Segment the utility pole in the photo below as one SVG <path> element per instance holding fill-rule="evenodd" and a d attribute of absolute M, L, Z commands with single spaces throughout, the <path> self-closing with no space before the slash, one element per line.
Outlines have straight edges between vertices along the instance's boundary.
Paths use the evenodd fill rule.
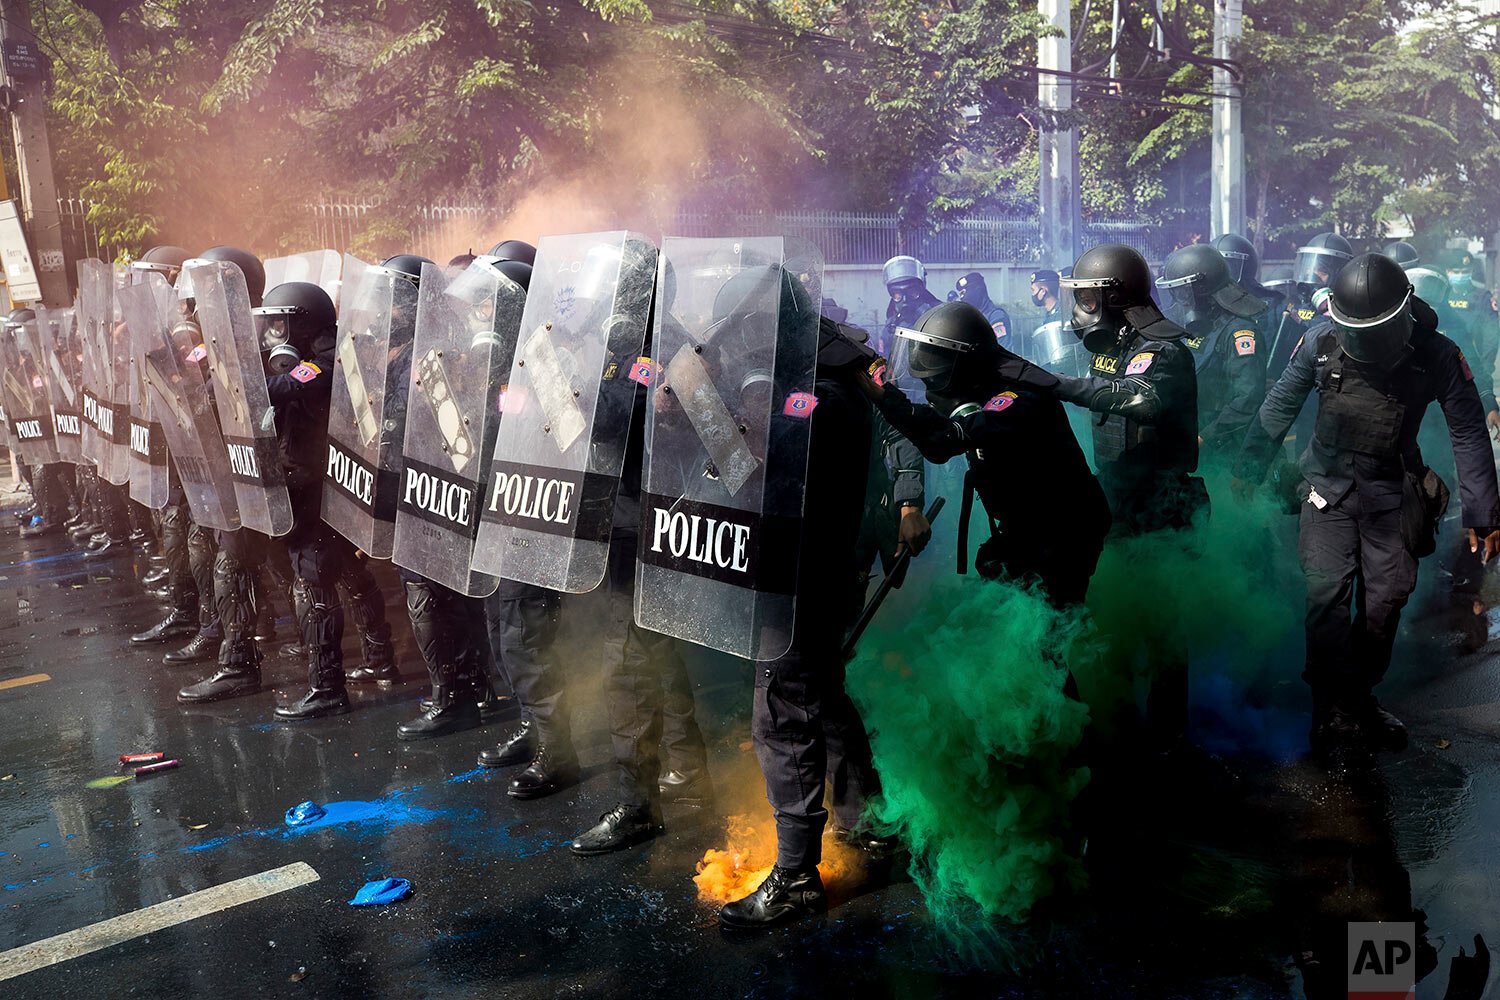
<path fill-rule="evenodd" d="M 67 306 L 71 301 L 62 238 L 61 217 L 58 207 L 45 114 L 43 91 L 44 62 L 32 30 L 30 0 L 0 0 L 0 41 L 3 45 L 4 75 L 11 94 L 11 119 L 16 147 L 24 223 L 35 254 L 43 304 L 54 308 Z"/>
<path fill-rule="evenodd" d="M 1227 233 L 1245 234 L 1244 144 L 1241 118 L 1243 89 L 1233 73 L 1226 68 L 1215 67 L 1213 71 L 1212 125 L 1213 129 L 1212 143 L 1211 234 L 1214 238 Z M 1231 60 L 1234 56 L 1233 45 L 1242 35 L 1243 0 L 1214 0 L 1214 55 L 1217 60 Z"/>
<path fill-rule="evenodd" d="M 1060 36 L 1041 38 L 1038 44 L 1038 100 L 1040 109 L 1039 150 L 1040 170 L 1039 199 L 1043 266 L 1060 268 L 1070 266 L 1080 252 L 1081 222 L 1078 177 L 1078 149 L 1076 129 L 1065 119 L 1072 106 L 1073 83 L 1071 77 L 1047 71 L 1056 70 L 1069 75 L 1072 71 L 1070 0 L 1038 0 L 1038 10 L 1048 23 L 1062 31 Z"/>

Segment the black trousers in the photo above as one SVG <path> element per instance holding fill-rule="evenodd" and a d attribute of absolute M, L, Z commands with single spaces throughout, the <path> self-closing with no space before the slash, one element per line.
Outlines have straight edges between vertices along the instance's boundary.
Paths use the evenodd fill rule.
<path fill-rule="evenodd" d="M 1301 508 L 1299 555 L 1307 586 L 1305 679 L 1312 689 L 1316 704 L 1331 702 L 1355 709 L 1372 698 L 1372 691 L 1387 672 L 1402 610 L 1416 585 L 1418 560 L 1407 551 L 1400 538 L 1399 509 L 1391 506 L 1396 498 L 1362 499 L 1357 489 L 1337 505 L 1318 509 L 1306 501 Z"/>
<path fill-rule="evenodd" d="M 215 593 L 215 570 L 217 543 L 214 531 L 189 521 L 186 538 L 187 556 L 189 567 L 199 599 L 199 630 L 219 635 L 220 626 Z"/>
<path fill-rule="evenodd" d="M 342 651 L 344 612 L 338 599 L 337 584 L 347 564 L 354 559 L 355 547 L 321 519 L 319 487 L 292 490 L 293 528 L 283 539 L 293 577 L 292 592 L 301 639 L 307 650 L 309 688 L 326 690 L 342 690 L 345 684 Z"/>
<path fill-rule="evenodd" d="M 485 669 L 489 659 L 490 638 L 486 629 L 483 599 L 462 595 L 401 566 L 398 573 L 403 585 L 413 636 L 427 666 L 433 686 L 472 686 L 476 691 L 487 682 Z"/>
<path fill-rule="evenodd" d="M 200 592 L 190 563 L 188 537 L 192 524 L 187 503 L 183 500 L 177 503 L 170 502 L 162 511 L 160 517 L 161 550 L 166 562 L 171 603 L 175 610 L 190 613 L 198 610 L 201 618 Z"/>
<path fill-rule="evenodd" d="M 571 729 L 564 680 L 551 654 L 558 627 L 561 596 L 558 592 L 528 584 L 502 580 L 496 592 L 484 600 L 490 645 L 497 671 L 507 682 L 521 706 L 523 718 L 531 720 L 542 743 L 560 746 L 571 743 Z"/>
<path fill-rule="evenodd" d="M 706 769 L 706 751 L 696 723 L 692 687 L 679 640 L 638 627 L 628 611 L 620 656 L 607 665 L 606 683 L 613 748 L 617 763 L 621 801 L 634 808 L 654 804 L 659 797 L 658 782 L 662 771 L 660 749 L 667 706 L 670 701 L 683 737 L 679 749 L 685 760 L 673 767 L 682 770 Z M 616 527 L 612 532 L 608 572 L 611 604 L 618 619 L 619 609 L 632 607 L 638 532 L 633 520 L 627 528 Z"/>
<path fill-rule="evenodd" d="M 213 598 L 216 615 L 222 631 L 219 659 L 220 666 L 249 667 L 258 668 L 262 659 L 254 638 L 254 628 L 257 616 L 253 577 L 255 571 L 264 561 L 268 538 L 246 527 L 232 531 L 215 531 L 216 551 L 213 562 Z"/>
<path fill-rule="evenodd" d="M 833 808 L 838 824 L 849 830 L 858 824 L 866 800 L 881 790 L 864 724 L 845 688 L 845 675 L 841 652 L 842 616 L 820 616 L 810 607 L 799 613 L 790 651 L 776 660 L 757 664 L 751 724 L 754 745 L 776 820 L 779 865 L 804 871 L 821 860 L 821 840 L 828 813 L 824 806 L 825 784 L 832 775 Z"/>

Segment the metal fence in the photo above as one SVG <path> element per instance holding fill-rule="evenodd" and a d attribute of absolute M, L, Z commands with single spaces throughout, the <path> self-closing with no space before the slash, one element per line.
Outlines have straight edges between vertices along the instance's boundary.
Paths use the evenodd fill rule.
<path fill-rule="evenodd" d="M 744 235 L 749 236 L 781 235 L 805 238 L 821 249 L 828 264 L 878 266 L 897 254 L 911 254 L 929 264 L 1010 263 L 1030 265 L 1041 263 L 1040 225 L 1037 216 L 1023 213 L 986 213 L 944 222 L 931 229 L 902 227 L 894 214 L 803 211 L 772 213 L 720 213 L 681 211 L 667 231 L 674 236 Z M 313 246 L 356 252 L 391 241 L 390 220 L 400 217 L 411 220 L 397 243 L 438 260 L 501 215 L 491 206 L 460 202 L 438 202 L 406 211 L 383 211 L 379 202 L 324 200 L 308 205 L 313 224 Z M 1116 241 L 1135 247 L 1154 262 L 1206 230 L 1206 221 L 1187 220 L 1167 225 L 1131 218 L 1084 219 L 1083 246 Z M 86 257 L 113 258 L 118 250 L 103 240 L 97 226 L 87 219 L 92 203 L 83 198 L 60 198 L 65 248 L 70 260 Z"/>

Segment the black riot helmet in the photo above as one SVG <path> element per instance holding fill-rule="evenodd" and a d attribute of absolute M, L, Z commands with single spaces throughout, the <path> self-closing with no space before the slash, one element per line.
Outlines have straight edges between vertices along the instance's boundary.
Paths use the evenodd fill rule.
<path fill-rule="evenodd" d="M 266 294 L 261 305 L 253 309 L 260 349 L 269 371 L 274 374 L 281 374 L 292 370 L 304 359 L 331 348 L 336 334 L 337 314 L 331 299 L 320 286 L 306 282 L 289 282 L 278 285 Z"/>
<path fill-rule="evenodd" d="M 1105 244 L 1086 251 L 1059 284 L 1072 295 L 1071 321 L 1074 332 L 1090 352 L 1103 353 L 1113 349 L 1127 329 L 1132 328 L 1149 339 L 1172 340 L 1184 336 L 1183 330 L 1165 319 L 1154 303 L 1151 294 L 1152 280 L 1148 263 L 1138 251 L 1120 244 Z"/>
<path fill-rule="evenodd" d="M 398 254 L 383 261 L 380 267 L 389 272 L 407 278 L 415 285 L 420 285 L 423 264 L 436 264 L 431 259 L 415 254 Z"/>
<path fill-rule="evenodd" d="M 966 301 L 952 301 L 934 306 L 922 314 L 912 327 L 897 327 L 897 344 L 892 354 L 903 353 L 905 358 L 893 358 L 893 366 L 905 369 L 925 385 L 930 395 L 952 396 L 970 380 L 970 374 L 993 370 L 995 360 L 1000 350 L 991 324 L 977 307 Z"/>
<path fill-rule="evenodd" d="M 1404 270 L 1417 266 L 1421 263 L 1420 256 L 1413 245 L 1405 241 L 1396 241 L 1387 245 L 1382 252 L 1386 256 L 1396 261 Z"/>
<path fill-rule="evenodd" d="M 138 259 L 130 263 L 133 272 L 157 273 L 162 274 L 169 284 L 174 284 L 183 264 L 191 257 L 190 252 L 181 247 L 169 245 L 158 245 L 147 251 Z"/>
<path fill-rule="evenodd" d="M 199 259 L 230 262 L 235 265 L 243 276 L 252 307 L 260 305 L 265 289 L 265 273 L 263 264 L 258 257 L 248 251 L 228 245 L 220 245 L 209 248 L 199 255 Z"/>
<path fill-rule="evenodd" d="M 1221 253 L 1224 259 L 1232 280 L 1242 283 L 1255 283 L 1258 279 L 1259 258 L 1251 241 L 1238 234 L 1226 233 L 1213 240 L 1210 245 Z"/>
<path fill-rule="evenodd" d="M 1174 251 L 1166 260 L 1162 276 L 1155 284 L 1171 293 L 1177 316 L 1190 331 L 1200 334 L 1209 333 L 1224 311 L 1247 319 L 1265 311 L 1265 304 L 1248 293 L 1233 281 L 1226 261 L 1219 251 L 1207 244 L 1193 244 Z"/>
<path fill-rule="evenodd" d="M 1338 340 L 1345 353 L 1356 361 L 1386 367 L 1399 358 L 1409 343 L 1414 327 L 1412 311 L 1413 287 L 1404 269 L 1393 259 L 1382 254 L 1368 253 L 1353 259 L 1341 269 L 1330 287 L 1329 313 L 1335 324 Z"/>
<path fill-rule="evenodd" d="M 490 249 L 487 256 L 504 261 L 518 261 L 534 268 L 537 249 L 530 244 L 520 240 L 511 239 L 499 242 Z"/>
<path fill-rule="evenodd" d="M 1332 232 L 1327 232 L 1316 236 L 1297 249 L 1294 260 L 1293 279 L 1308 296 L 1318 288 L 1330 286 L 1342 267 L 1354 257 L 1352 248 L 1346 239 Z"/>

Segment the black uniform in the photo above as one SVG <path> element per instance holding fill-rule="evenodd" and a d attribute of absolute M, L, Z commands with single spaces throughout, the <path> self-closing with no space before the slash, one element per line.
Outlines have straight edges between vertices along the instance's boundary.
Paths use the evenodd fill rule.
<path fill-rule="evenodd" d="M 1417 325 L 1404 358 L 1385 372 L 1353 361 L 1340 347 L 1330 323 L 1313 330 L 1298 347 L 1284 375 L 1272 388 L 1247 436 L 1235 474 L 1257 483 L 1311 390 L 1319 390 L 1316 426 L 1300 462 L 1310 489 L 1301 509 L 1301 561 L 1307 581 L 1306 674 L 1316 702 L 1358 706 L 1372 701 L 1371 692 L 1387 670 L 1400 614 L 1416 583 L 1417 558 L 1402 538 L 1402 505 L 1407 472 L 1420 476 L 1425 467 L 1417 442 L 1418 429 L 1429 402 L 1438 401 L 1447 420 L 1457 466 L 1465 525 L 1485 533 L 1500 522 L 1500 504 L 1491 449 L 1473 377 L 1454 342 L 1437 333 L 1431 311 L 1417 309 Z"/>
<path fill-rule="evenodd" d="M 1216 452 L 1237 450 L 1265 395 L 1266 383 L 1262 340 L 1257 322 L 1225 313 L 1211 332 L 1201 336 L 1191 335 L 1181 342 L 1192 352 L 1196 371 L 1199 414 L 1199 434 L 1205 449 Z"/>
<path fill-rule="evenodd" d="M 1093 441 L 1099 481 L 1108 497 L 1116 532 L 1133 535 L 1163 528 L 1188 527 L 1195 513 L 1208 502 L 1202 481 L 1192 476 L 1198 465 L 1198 394 L 1193 353 L 1179 341 L 1148 339 L 1132 328 L 1118 349 L 1092 356 L 1090 376 L 1078 379 L 1062 377 L 1058 393 L 1062 398 L 1095 411 Z"/>
<path fill-rule="evenodd" d="M 872 428 L 872 408 L 856 387 L 820 371 L 817 379 L 798 566 L 798 603 L 790 651 L 774 661 L 757 664 L 751 730 L 777 824 L 779 866 L 796 871 L 810 871 L 820 861 L 822 832 L 828 814 L 822 803 L 828 774 L 837 774 L 834 805 L 840 824 L 851 829 L 858 821 L 863 801 L 880 791 L 863 722 L 845 690 L 841 640 L 851 620 L 847 603 L 838 598 L 854 571 Z"/>
<path fill-rule="evenodd" d="M 974 398 L 963 401 L 947 418 L 929 406 L 914 406 L 894 385 L 886 385 L 878 406 L 885 418 L 911 438 L 930 461 L 941 463 L 965 453 L 969 466 L 960 523 L 960 572 L 967 559 L 967 528 L 971 490 L 977 492 L 990 521 L 991 535 L 980 547 L 975 566 L 986 578 L 1038 579 L 1055 602 L 1066 604 L 1082 602 L 1112 519 L 1105 496 L 1088 466 L 1059 401 L 1049 390 L 1022 382 L 1018 376 L 1030 366 L 1019 358 L 1006 358 Z M 1045 494 L 1017 487 L 1017 471 L 1047 468 L 1049 488 Z"/>

